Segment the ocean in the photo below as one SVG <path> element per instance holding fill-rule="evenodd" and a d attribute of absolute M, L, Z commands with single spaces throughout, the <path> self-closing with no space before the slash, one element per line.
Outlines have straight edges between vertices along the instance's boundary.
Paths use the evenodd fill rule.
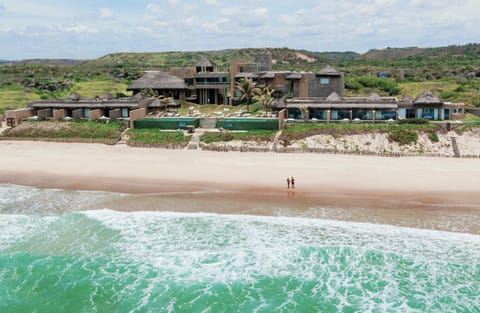
<path fill-rule="evenodd" d="M 480 235 L 304 217 L 233 215 L 205 213 L 182 213 L 153 211 L 133 212 L 115 211 L 104 205 L 110 200 L 128 199 L 129 195 L 112 193 L 54 190 L 0 184 L 0 313 L 17 312 L 188 312 L 480 312 Z"/>

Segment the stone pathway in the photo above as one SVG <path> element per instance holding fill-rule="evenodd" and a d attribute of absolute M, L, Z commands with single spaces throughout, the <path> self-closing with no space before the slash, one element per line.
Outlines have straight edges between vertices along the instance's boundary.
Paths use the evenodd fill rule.
<path fill-rule="evenodd" d="M 6 123 L 5 121 L 1 121 L 3 122 L 0 122 L 0 134 L 4 133 L 2 132 L 5 131 L 8 127 L 7 128 Z"/>
<path fill-rule="evenodd" d="M 270 151 L 272 152 L 276 152 L 277 150 L 278 145 L 280 136 L 281 136 L 282 132 L 282 130 L 279 130 L 275 136 L 274 139 L 272 147 Z"/>
<path fill-rule="evenodd" d="M 126 145 L 127 143 L 127 139 L 126 132 L 128 132 L 129 128 L 128 128 L 126 129 L 122 132 L 122 133 L 120 137 L 120 139 L 117 143 L 117 145 Z"/>
<path fill-rule="evenodd" d="M 197 132 L 195 132 L 192 136 L 189 143 L 185 149 L 190 150 L 195 150 L 199 149 L 199 148 L 201 133 Z"/>
<path fill-rule="evenodd" d="M 459 149 L 457 144 L 456 137 L 451 137 L 451 142 L 454 153 L 454 157 L 457 158 L 461 157 Z"/>

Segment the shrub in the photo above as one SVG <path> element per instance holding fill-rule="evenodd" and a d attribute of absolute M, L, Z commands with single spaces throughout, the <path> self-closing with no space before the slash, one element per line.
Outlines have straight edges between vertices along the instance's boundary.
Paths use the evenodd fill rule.
<path fill-rule="evenodd" d="M 230 141 L 234 139 L 234 138 L 233 134 L 227 131 L 228 132 L 207 132 L 202 135 L 201 140 L 203 142 L 208 144 L 213 142 L 226 141 Z"/>
<path fill-rule="evenodd" d="M 435 133 L 430 133 L 428 137 L 429 137 L 430 141 L 435 143 L 439 142 L 439 138 L 437 134 Z"/>
<path fill-rule="evenodd" d="M 428 124 L 429 122 L 429 120 L 425 119 L 405 119 L 403 120 L 399 120 L 399 124 Z"/>
<path fill-rule="evenodd" d="M 415 130 L 404 128 L 400 128 L 398 129 L 392 129 L 391 132 L 388 137 L 390 141 L 394 141 L 400 144 L 401 145 L 408 145 L 414 143 L 416 143 L 418 139 L 418 134 Z"/>
<path fill-rule="evenodd" d="M 129 139 L 128 140 L 129 143 L 137 143 L 151 145 L 160 145 L 179 144 L 188 143 L 191 137 L 189 136 L 185 136 L 183 132 L 181 131 L 167 132 L 156 129 L 130 129 L 128 132 Z"/>

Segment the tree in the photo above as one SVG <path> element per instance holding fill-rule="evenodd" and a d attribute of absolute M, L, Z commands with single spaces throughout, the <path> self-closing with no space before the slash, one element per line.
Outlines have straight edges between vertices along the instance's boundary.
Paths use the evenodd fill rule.
<path fill-rule="evenodd" d="M 307 106 L 305 105 L 300 105 L 299 108 L 300 112 L 301 111 L 304 121 L 307 122 L 309 118 L 309 111 Z"/>
<path fill-rule="evenodd" d="M 273 102 L 273 97 L 272 97 L 274 90 L 270 88 L 271 87 L 267 85 L 263 85 L 258 88 L 257 89 L 256 94 L 254 98 L 261 103 L 264 108 L 265 112 L 266 117 L 268 110 L 272 108 L 271 107 Z"/>
<path fill-rule="evenodd" d="M 249 112 L 249 106 L 251 102 L 252 97 L 257 93 L 258 88 L 256 87 L 256 83 L 251 79 L 241 79 L 240 81 L 236 82 L 236 89 L 242 94 L 240 98 L 241 101 L 247 101 L 247 112 Z"/>
<path fill-rule="evenodd" d="M 160 101 L 163 106 L 166 112 L 167 110 L 168 112 L 168 104 L 169 104 L 171 100 L 169 97 L 165 97 L 161 99 L 160 100 Z"/>

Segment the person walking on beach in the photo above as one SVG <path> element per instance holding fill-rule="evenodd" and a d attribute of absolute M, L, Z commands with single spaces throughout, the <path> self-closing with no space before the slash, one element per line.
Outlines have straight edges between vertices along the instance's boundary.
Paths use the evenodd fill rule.
<path fill-rule="evenodd" d="M 292 176 L 290 180 L 291 186 L 291 188 L 295 188 L 295 180 L 293 176 Z"/>
<path fill-rule="evenodd" d="M 287 180 L 287 188 L 290 188 L 290 184 L 291 184 L 290 178 L 287 177 L 286 182 Z"/>

